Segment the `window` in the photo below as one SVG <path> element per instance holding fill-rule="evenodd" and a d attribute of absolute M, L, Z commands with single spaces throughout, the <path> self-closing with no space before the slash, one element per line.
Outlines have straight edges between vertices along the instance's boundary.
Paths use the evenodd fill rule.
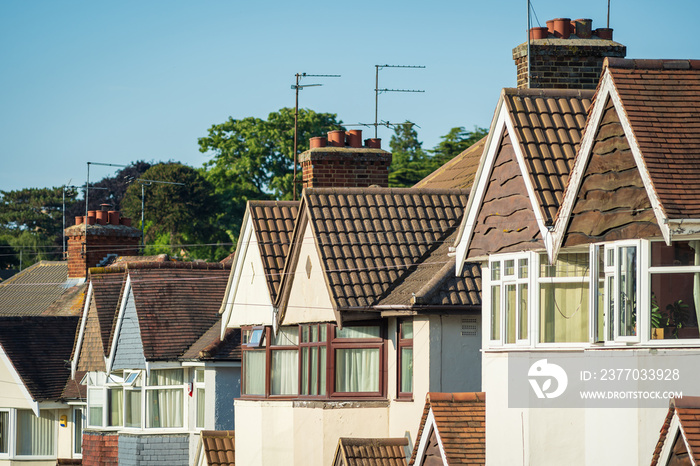
<path fill-rule="evenodd" d="M 73 409 L 73 453 L 76 455 L 82 455 L 82 440 L 84 420 L 84 411 L 82 407 L 77 407 Z"/>
<path fill-rule="evenodd" d="M 93 427 L 101 427 L 103 423 L 103 415 L 104 399 L 105 395 L 102 386 L 97 388 L 88 388 L 88 426 Z"/>
<path fill-rule="evenodd" d="M 560 254 L 555 264 L 550 265 L 546 254 L 541 254 L 539 258 L 539 272 L 538 276 L 539 298 L 539 343 L 576 343 L 589 341 L 589 252 L 583 253 L 566 253 Z"/>
<path fill-rule="evenodd" d="M 326 370 L 327 364 L 327 342 L 328 324 L 301 325 L 301 335 L 302 337 L 300 345 L 301 357 L 301 395 L 306 396 L 322 396 L 326 394 L 327 374 Z"/>
<path fill-rule="evenodd" d="M 529 294 L 528 290 L 529 264 L 529 255 L 520 255 L 513 257 L 504 256 L 502 260 L 492 261 L 490 265 L 491 275 L 491 317 L 490 340 L 508 344 L 525 343 L 529 342 Z"/>
<path fill-rule="evenodd" d="M 146 428 L 172 428 L 183 427 L 184 378 L 183 369 L 161 369 L 159 370 L 151 370 L 149 376 L 148 383 L 146 387 L 147 417 Z"/>
<path fill-rule="evenodd" d="M 411 398 L 413 390 L 413 319 L 406 319 L 404 320 L 399 320 L 398 325 L 397 351 L 398 355 L 398 397 L 404 397 Z"/>
<path fill-rule="evenodd" d="M 356 325 L 338 329 L 335 325 L 322 323 L 285 327 L 281 327 L 275 337 L 270 327 L 266 329 L 266 339 L 270 342 L 265 349 L 255 349 L 246 344 L 243 348 L 243 396 L 310 397 L 323 398 L 336 397 L 384 397 L 383 367 L 384 363 L 384 339 L 381 325 Z M 243 329 L 244 343 L 253 329 Z"/>
<path fill-rule="evenodd" d="M 40 417 L 36 417 L 31 410 L 17 410 L 17 417 L 16 454 L 19 456 L 55 456 L 55 448 L 56 424 L 53 412 L 49 411 L 42 411 Z"/>
<path fill-rule="evenodd" d="M 124 426 L 128 428 L 142 428 L 141 414 L 142 392 L 143 379 L 141 371 L 127 372 L 124 379 Z"/>
<path fill-rule="evenodd" d="M 196 400 L 196 421 L 195 428 L 204 428 L 205 424 L 205 400 L 204 369 L 196 369 L 194 372 L 194 388 Z"/>
<path fill-rule="evenodd" d="M 9 442 L 8 437 L 10 429 L 9 426 L 9 411 L 0 411 L 0 455 L 4 455 L 9 454 Z"/>

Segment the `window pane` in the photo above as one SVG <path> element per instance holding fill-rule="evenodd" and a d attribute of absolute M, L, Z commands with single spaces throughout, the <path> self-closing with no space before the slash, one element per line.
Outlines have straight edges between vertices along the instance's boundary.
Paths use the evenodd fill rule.
<path fill-rule="evenodd" d="M 287 346 L 298 345 L 299 341 L 299 326 L 294 326 L 290 327 L 279 327 L 276 337 L 273 333 L 273 346 Z M 305 327 L 307 332 L 307 339 L 308 337 L 308 327 Z"/>
<path fill-rule="evenodd" d="M 588 274 L 589 264 L 589 254 L 587 253 L 576 253 L 560 254 L 555 264 L 550 266 L 547 254 L 540 254 L 540 277 L 583 277 Z"/>
<path fill-rule="evenodd" d="M 244 387 L 245 394 L 250 395 L 265 395 L 265 351 L 244 351 L 245 376 Z"/>
<path fill-rule="evenodd" d="M 197 369 L 196 371 L 195 369 L 195 382 L 199 383 L 203 383 L 204 381 L 204 370 Z"/>
<path fill-rule="evenodd" d="M 158 386 L 179 385 L 183 384 L 184 378 L 184 374 L 183 369 L 163 369 L 159 370 L 150 370 L 149 385 L 154 386 Z"/>
<path fill-rule="evenodd" d="M 588 341 L 588 283 L 541 283 L 540 288 L 540 342 L 555 342 L 559 343 L 568 342 L 583 342 Z"/>
<path fill-rule="evenodd" d="M 123 388 L 110 388 L 108 391 L 108 400 L 107 423 L 108 426 L 122 426 L 123 391 Z"/>
<path fill-rule="evenodd" d="M 500 285 L 496 286 L 492 286 L 491 291 L 491 340 L 500 340 Z"/>
<path fill-rule="evenodd" d="M 687 242 L 673 242 L 671 246 L 666 246 L 665 242 L 651 242 L 651 266 L 655 267 L 660 266 L 689 266 L 700 265 L 700 241 L 695 240 Z"/>
<path fill-rule="evenodd" d="M 319 373 L 320 383 L 319 394 L 324 395 L 326 394 L 326 347 L 320 347 L 319 364 Z"/>
<path fill-rule="evenodd" d="M 406 320 L 401 323 L 401 339 L 413 339 L 413 321 L 411 320 Z"/>
<path fill-rule="evenodd" d="M 500 280 L 500 262 L 493 262 L 490 264 L 491 272 L 491 279 L 494 280 Z"/>
<path fill-rule="evenodd" d="M 518 299 L 520 311 L 519 315 L 518 334 L 518 339 L 524 340 L 528 338 L 528 284 L 523 284 L 518 286 Z"/>
<path fill-rule="evenodd" d="M 312 336 L 311 341 L 313 342 L 317 342 L 318 340 L 318 327 L 317 325 L 313 325 L 311 329 Z"/>
<path fill-rule="evenodd" d="M 298 351 L 296 350 L 276 350 L 272 351 L 271 383 L 271 395 L 294 395 L 298 394 Z"/>
<path fill-rule="evenodd" d="M 125 427 L 140 428 L 141 426 L 141 390 L 125 390 Z"/>
<path fill-rule="evenodd" d="M 320 324 L 320 336 L 319 341 L 324 342 L 327 340 L 327 324 Z"/>
<path fill-rule="evenodd" d="M 597 277 L 596 300 L 594 304 L 596 305 L 596 313 L 597 319 L 596 326 L 597 324 L 595 339 L 597 341 L 603 341 L 605 338 L 605 334 L 604 330 L 605 326 L 605 263 L 604 246 L 595 246 L 595 252 L 598 272 Z"/>
<path fill-rule="evenodd" d="M 83 423 L 83 412 L 82 408 L 74 408 L 74 423 L 73 436 L 74 454 L 82 454 L 82 445 Z M 2 442 L 0 439 L 0 443 Z"/>
<path fill-rule="evenodd" d="M 400 392 L 407 393 L 412 393 L 413 368 L 413 347 L 403 347 L 401 350 L 401 371 Z"/>
<path fill-rule="evenodd" d="M 636 246 L 619 248 L 619 260 L 618 271 L 620 279 L 618 300 L 619 304 L 618 308 L 620 313 L 620 336 L 636 336 L 637 296 L 636 256 L 637 250 Z"/>
<path fill-rule="evenodd" d="M 302 347 L 302 368 L 301 373 L 302 379 L 301 383 L 302 387 L 301 395 L 308 395 L 309 393 L 309 347 Z"/>
<path fill-rule="evenodd" d="M 609 276 L 608 279 L 608 299 L 606 311 L 608 316 L 607 320 L 608 326 L 608 340 L 614 340 L 615 332 L 614 327 L 615 305 L 614 295 L 615 285 L 615 280 L 613 276 Z"/>
<path fill-rule="evenodd" d="M 305 325 L 302 328 L 302 342 L 306 343 L 309 342 L 309 326 Z"/>
<path fill-rule="evenodd" d="M 652 338 L 657 339 L 687 339 L 700 338 L 698 330 L 698 310 L 700 306 L 700 273 L 677 273 L 672 274 L 651 274 L 651 297 L 652 301 L 651 316 Z"/>
<path fill-rule="evenodd" d="M 97 387 L 97 389 L 88 389 L 88 404 L 89 408 L 88 413 L 88 426 L 102 426 L 103 421 L 102 416 L 103 418 L 104 394 L 103 389 Z"/>
<path fill-rule="evenodd" d="M 515 274 L 515 271 L 514 260 L 506 260 L 504 263 L 504 275 L 507 276 L 511 276 Z"/>
<path fill-rule="evenodd" d="M 205 412 L 205 389 L 199 387 L 196 391 L 197 403 L 196 426 L 198 428 L 204 428 Z"/>
<path fill-rule="evenodd" d="M 505 315 L 506 335 L 505 342 L 509 344 L 515 343 L 516 335 L 516 285 L 510 284 L 505 286 Z"/>
<path fill-rule="evenodd" d="M 518 262 L 518 278 L 527 278 L 528 276 L 528 259 L 519 259 Z"/>
<path fill-rule="evenodd" d="M 182 415 L 183 407 L 183 389 L 161 389 L 153 390 L 147 390 L 148 418 L 147 427 L 152 428 L 166 428 L 183 427 L 183 419 Z"/>
<path fill-rule="evenodd" d="M 311 395 L 318 395 L 318 355 L 319 347 L 312 347 L 311 350 Z"/>
<path fill-rule="evenodd" d="M 338 349 L 335 354 L 336 360 L 336 372 L 335 376 L 336 392 L 379 392 L 379 360 L 380 350 L 377 348 L 358 348 L 356 349 Z"/>
<path fill-rule="evenodd" d="M 49 411 L 45 411 L 41 413 L 41 417 L 37 418 L 31 410 L 17 410 L 17 430 L 16 451 L 17 455 L 47 456 L 51 456 L 55 455 L 55 424 L 53 413 Z"/>
<path fill-rule="evenodd" d="M 345 327 L 341 330 L 336 328 L 336 338 L 380 338 L 380 326 L 353 326 L 351 327 Z"/>
<path fill-rule="evenodd" d="M 5 454 L 9 452 L 8 447 L 8 443 L 9 425 L 8 427 L 9 419 L 9 412 L 4 411 L 0 413 L 0 452 Z"/>

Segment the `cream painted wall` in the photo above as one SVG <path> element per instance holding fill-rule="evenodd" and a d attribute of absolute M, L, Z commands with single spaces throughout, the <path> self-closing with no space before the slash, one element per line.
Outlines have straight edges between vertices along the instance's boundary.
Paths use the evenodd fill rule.
<path fill-rule="evenodd" d="M 486 393 L 486 456 L 488 465 L 568 465 L 597 466 L 603 464 L 627 465 L 632 466 L 649 463 L 668 409 L 662 408 L 619 409 L 572 408 L 568 409 L 522 409 L 508 408 L 508 377 L 507 352 L 485 352 L 483 359 L 484 389 Z"/>
<path fill-rule="evenodd" d="M 243 325 L 271 325 L 273 315 L 273 308 L 256 237 L 252 228 L 252 223 L 248 222 L 243 237 L 250 236 L 250 242 L 241 245 L 244 249 L 240 259 L 241 264 L 234 264 L 234 270 L 230 279 L 234 281 L 230 290 L 226 312 L 230 312 L 231 316 L 227 326 L 231 328 L 237 328 Z M 235 268 L 240 265 L 239 271 Z"/>
<path fill-rule="evenodd" d="M 73 417 L 72 409 L 54 410 L 56 422 L 60 419 L 60 416 L 65 415 L 67 418 L 67 423 L 66 427 L 62 427 L 58 426 L 57 443 L 57 453 L 59 458 L 73 458 L 73 428 L 74 426 L 72 417 Z"/>
<path fill-rule="evenodd" d="M 28 397 L 28 393 L 21 382 L 19 377 L 3 349 L 0 346 L 0 386 L 2 386 L 2 394 L 0 397 L 0 407 L 9 408 L 32 409 L 32 403 Z"/>
<path fill-rule="evenodd" d="M 335 322 L 335 316 L 321 264 L 316 248 L 315 241 L 310 224 L 307 224 L 303 237 L 303 241 L 294 274 L 294 278 L 283 323 L 285 325 L 315 322 Z M 311 272 L 307 275 L 307 260 L 311 267 Z"/>

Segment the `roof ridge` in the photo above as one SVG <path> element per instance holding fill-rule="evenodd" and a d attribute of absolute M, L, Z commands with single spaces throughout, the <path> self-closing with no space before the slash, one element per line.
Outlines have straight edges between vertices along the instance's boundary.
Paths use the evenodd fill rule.
<path fill-rule="evenodd" d="M 540 96 L 551 97 L 555 96 L 566 97 L 572 97 L 589 98 L 593 96 L 596 90 L 592 89 L 576 89 L 554 88 L 503 88 L 504 95 L 509 96 Z"/>
<path fill-rule="evenodd" d="M 626 69 L 668 70 L 700 70 L 700 60 L 694 59 L 631 59 L 615 57 L 605 57 L 603 64 L 603 71 L 605 68 Z"/>
<path fill-rule="evenodd" d="M 405 188 L 391 187 L 343 188 L 332 187 L 328 188 L 305 188 L 304 193 L 305 196 L 312 194 L 318 195 L 329 194 L 373 194 L 403 193 L 422 194 L 459 195 L 468 195 L 470 190 L 468 189 L 444 188 L 421 188 L 409 187 Z"/>

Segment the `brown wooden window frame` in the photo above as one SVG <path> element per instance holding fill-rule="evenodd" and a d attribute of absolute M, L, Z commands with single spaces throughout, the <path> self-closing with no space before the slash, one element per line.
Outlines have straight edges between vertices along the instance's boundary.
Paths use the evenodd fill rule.
<path fill-rule="evenodd" d="M 413 338 L 402 338 L 404 324 L 410 322 L 412 327 L 411 332 L 412 336 L 414 331 L 412 318 L 397 319 L 397 398 L 411 400 L 413 399 L 413 389 L 414 377 L 413 364 L 415 360 L 413 352 Z M 402 381 L 403 369 L 403 349 L 411 348 L 411 391 L 403 391 Z"/>

